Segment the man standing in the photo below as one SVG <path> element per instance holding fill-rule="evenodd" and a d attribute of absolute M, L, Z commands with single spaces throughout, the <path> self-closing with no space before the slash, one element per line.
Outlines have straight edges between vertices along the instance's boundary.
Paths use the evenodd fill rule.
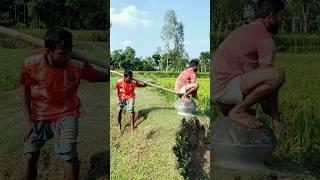
<path fill-rule="evenodd" d="M 119 79 L 116 84 L 117 93 L 118 101 L 119 99 L 118 118 L 118 131 L 121 132 L 121 126 L 122 112 L 124 107 L 127 106 L 127 110 L 131 113 L 131 131 L 133 132 L 134 129 L 135 117 L 134 105 L 135 101 L 135 87 L 146 87 L 147 85 L 146 83 L 142 83 L 138 81 L 132 79 L 133 75 L 132 71 L 126 71 L 125 70 L 123 79 Z"/>
<path fill-rule="evenodd" d="M 265 113 L 271 116 L 274 125 L 292 136 L 295 132 L 286 125 L 280 118 L 278 110 L 278 92 L 284 81 L 285 74 L 283 70 L 274 66 L 274 62 L 276 50 L 273 40 L 269 33 L 277 34 L 281 24 L 284 10 L 284 3 L 280 0 L 258 0 L 255 15 L 255 21 L 240 27 L 232 32 L 220 45 L 213 59 L 213 64 L 214 96 L 214 100 L 230 118 L 250 128 L 258 128 L 263 124 L 256 120 L 254 116 L 250 115 L 247 111 L 249 107 L 257 103 L 260 103 Z"/>
<path fill-rule="evenodd" d="M 77 95 L 80 79 L 85 79 L 91 82 L 106 82 L 108 78 L 106 72 L 97 71 L 90 65 L 70 58 L 73 46 L 71 33 L 63 28 L 56 27 L 48 31 L 45 36 L 45 50 L 26 58 L 23 64 L 21 74 L 21 83 L 23 91 L 25 112 L 24 117 L 25 128 L 24 139 L 24 154 L 23 177 L 24 180 L 36 179 L 37 175 L 37 162 L 39 158 L 41 148 L 48 139 L 54 138 L 55 152 L 64 162 L 64 173 L 65 179 L 78 179 L 79 169 L 79 164 L 77 148 L 78 122 L 79 116 L 80 100 Z"/>
<path fill-rule="evenodd" d="M 194 59 L 190 61 L 190 67 L 182 72 L 180 74 L 176 80 L 175 87 L 175 91 L 179 96 L 180 94 L 181 99 L 188 101 L 190 101 L 191 100 L 187 97 L 191 94 L 194 98 L 198 99 L 197 98 L 197 91 L 199 87 L 199 85 L 196 81 L 196 73 L 198 70 L 199 61 L 195 59 Z"/>

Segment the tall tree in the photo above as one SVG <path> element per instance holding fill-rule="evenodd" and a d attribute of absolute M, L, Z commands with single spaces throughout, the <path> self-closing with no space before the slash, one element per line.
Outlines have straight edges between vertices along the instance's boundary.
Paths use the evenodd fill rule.
<path fill-rule="evenodd" d="M 165 15 L 164 18 L 164 26 L 163 26 L 161 34 L 161 38 L 165 45 L 165 48 L 167 52 L 172 51 L 173 53 L 173 57 L 172 61 L 175 62 L 177 58 L 178 57 L 182 57 L 184 52 L 184 27 L 182 23 L 183 22 L 178 22 L 176 13 L 172 10 L 168 10 Z M 164 56 L 167 57 L 166 62 L 166 71 L 168 71 L 169 67 L 169 60 L 170 62 L 169 56 Z"/>
<path fill-rule="evenodd" d="M 206 72 L 210 69 L 208 68 L 210 65 L 210 52 L 208 51 L 204 51 L 206 52 L 201 52 L 200 54 L 199 61 L 200 59 L 201 72 Z"/>

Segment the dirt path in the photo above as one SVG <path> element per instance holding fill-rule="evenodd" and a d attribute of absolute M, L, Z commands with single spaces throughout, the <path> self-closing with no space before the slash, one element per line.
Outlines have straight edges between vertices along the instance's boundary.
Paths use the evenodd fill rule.
<path fill-rule="evenodd" d="M 116 123 L 116 116 L 117 102 L 115 96 L 114 90 L 111 90 L 111 140 L 111 179 L 135 179 L 139 178 L 158 179 L 183 179 L 177 168 L 177 159 L 172 149 L 176 143 L 176 133 L 181 128 L 181 124 L 183 117 L 176 114 L 172 104 L 168 104 L 163 97 L 145 88 L 139 88 L 136 92 L 137 96 L 135 109 L 138 114 L 137 128 L 133 134 L 130 131 L 129 113 L 126 113 L 122 123 L 125 128 L 123 134 L 117 132 Z M 205 118 L 201 117 L 201 121 L 205 121 Z"/>

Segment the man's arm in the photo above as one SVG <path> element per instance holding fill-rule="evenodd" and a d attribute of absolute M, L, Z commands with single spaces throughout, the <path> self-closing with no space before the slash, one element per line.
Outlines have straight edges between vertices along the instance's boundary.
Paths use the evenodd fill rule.
<path fill-rule="evenodd" d="M 196 83 L 196 74 L 194 72 L 191 76 L 190 81 L 190 83 Z"/>
<path fill-rule="evenodd" d="M 121 89 L 117 88 L 116 91 L 117 96 L 119 101 L 121 101 L 120 90 Z"/>
<path fill-rule="evenodd" d="M 260 68 L 264 68 L 273 67 L 275 56 L 275 46 L 271 37 L 265 39 L 260 42 L 259 41 L 258 49 L 258 53 L 259 61 L 258 59 L 259 67 Z"/>
<path fill-rule="evenodd" d="M 109 74 L 106 70 L 104 71 L 100 71 L 92 67 L 90 64 L 86 63 L 82 71 L 82 78 L 87 80 L 91 82 L 108 82 L 110 79 Z"/>
<path fill-rule="evenodd" d="M 31 91 L 30 87 L 22 86 L 23 105 L 24 113 L 24 120 L 25 128 L 24 135 L 25 137 L 28 136 L 31 130 L 31 129 L 35 129 L 35 125 L 31 117 Z"/>
<path fill-rule="evenodd" d="M 136 81 L 136 86 L 139 87 L 146 87 L 147 85 L 147 83 L 138 81 Z"/>
<path fill-rule="evenodd" d="M 24 130 L 24 136 L 25 138 L 30 134 L 32 129 L 36 130 L 35 129 L 35 125 L 32 118 L 31 117 L 31 105 L 32 101 L 31 96 L 31 88 L 30 88 L 33 82 L 33 81 L 30 75 L 31 74 L 30 71 L 31 71 L 24 63 L 22 66 L 20 78 L 20 90 L 23 101 L 24 118 L 24 125 L 25 123 Z"/>
<path fill-rule="evenodd" d="M 98 77 L 97 82 L 109 82 L 110 80 L 109 73 L 106 71 L 98 71 Z"/>

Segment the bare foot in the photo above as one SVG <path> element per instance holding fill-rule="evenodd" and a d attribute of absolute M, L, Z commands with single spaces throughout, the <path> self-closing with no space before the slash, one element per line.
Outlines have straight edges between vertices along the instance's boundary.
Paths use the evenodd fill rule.
<path fill-rule="evenodd" d="M 182 96 L 181 99 L 185 101 L 190 102 L 191 101 L 188 97 L 184 96 Z"/>
<path fill-rule="evenodd" d="M 228 115 L 231 119 L 243 125 L 252 129 L 261 127 L 263 125 L 260 121 L 256 120 L 254 116 L 251 115 L 246 112 L 235 112 L 231 110 Z"/>
<path fill-rule="evenodd" d="M 197 100 L 198 100 L 198 95 L 197 94 L 193 94 L 192 97 Z"/>
<path fill-rule="evenodd" d="M 275 119 L 274 118 L 273 123 L 275 126 L 277 128 L 291 136 L 295 136 L 296 134 L 296 132 L 287 125 L 287 124 L 280 120 Z"/>

